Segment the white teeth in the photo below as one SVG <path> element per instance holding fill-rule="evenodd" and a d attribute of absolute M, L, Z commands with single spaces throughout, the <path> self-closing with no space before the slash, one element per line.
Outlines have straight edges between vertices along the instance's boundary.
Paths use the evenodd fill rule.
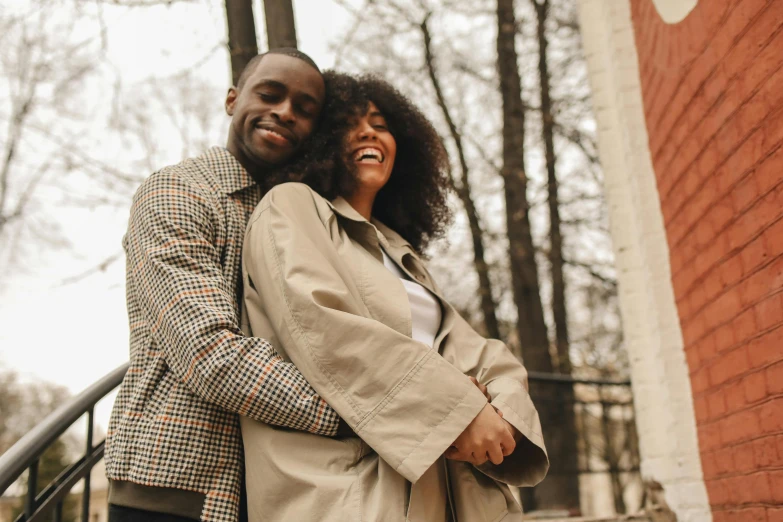
<path fill-rule="evenodd" d="M 263 131 L 272 136 L 290 143 L 290 139 L 285 136 L 279 133 L 267 128 L 259 127 L 258 129 Z"/>
<path fill-rule="evenodd" d="M 382 163 L 384 159 L 383 155 L 380 150 L 371 147 L 361 149 L 356 152 L 353 157 L 354 161 L 374 161 L 380 163 Z"/>
<path fill-rule="evenodd" d="M 262 130 L 279 137 L 285 138 L 283 135 L 272 130 L 264 127 L 260 125 L 256 125 L 256 129 Z"/>

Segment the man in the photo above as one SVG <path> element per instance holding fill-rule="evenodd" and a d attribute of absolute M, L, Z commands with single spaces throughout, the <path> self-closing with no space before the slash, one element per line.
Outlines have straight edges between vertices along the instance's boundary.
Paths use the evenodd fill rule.
<path fill-rule="evenodd" d="M 324 102 L 325 83 L 314 61 L 295 49 L 276 49 L 253 59 L 228 93 L 225 108 L 231 120 L 227 145 L 152 174 L 136 192 L 124 244 L 127 256 L 127 301 L 130 324 L 130 367 L 117 396 L 109 426 L 105 458 L 110 487 L 110 521 L 235 521 L 240 515 L 243 475 L 242 450 L 238 414 L 264 423 L 335 437 L 341 418 L 317 394 L 293 365 L 283 360 L 264 339 L 243 336 L 238 323 L 240 256 L 247 221 L 260 199 L 266 175 L 292 157 L 312 133 Z M 506 428 L 486 421 L 479 414 L 456 440 L 460 459 L 485 458 L 485 447 L 498 446 Z"/>
<path fill-rule="evenodd" d="M 238 305 L 241 248 L 247 219 L 262 196 L 257 180 L 263 179 L 264 173 L 290 159 L 314 130 L 324 99 L 324 83 L 320 71 L 307 55 L 292 49 L 279 49 L 253 59 L 226 97 L 225 108 L 231 119 L 227 148 L 212 148 L 203 155 L 160 170 L 145 181 L 135 195 L 124 245 L 127 256 L 127 301 L 130 324 L 130 368 L 119 391 L 111 417 L 106 448 L 106 469 L 110 484 L 110 520 L 237 520 L 239 511 L 242 476 L 242 450 L 237 413 L 265 422 L 334 437 L 340 417 L 317 395 L 293 365 L 283 361 L 263 339 L 243 337 L 238 324 Z"/>

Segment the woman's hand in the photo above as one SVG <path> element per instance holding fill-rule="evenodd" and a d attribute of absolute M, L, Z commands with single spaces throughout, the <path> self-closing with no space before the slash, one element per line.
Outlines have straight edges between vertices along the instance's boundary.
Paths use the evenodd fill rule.
<path fill-rule="evenodd" d="M 501 464 L 505 456 L 509 455 L 514 451 L 516 444 L 512 432 L 508 429 L 507 424 L 491 405 L 487 404 L 445 453 L 445 458 L 469 462 L 475 465 L 481 465 L 489 460 L 496 465 Z"/>

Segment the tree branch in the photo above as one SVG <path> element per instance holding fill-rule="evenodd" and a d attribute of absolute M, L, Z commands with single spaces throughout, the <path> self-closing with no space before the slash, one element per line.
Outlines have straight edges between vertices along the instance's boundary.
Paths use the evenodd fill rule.
<path fill-rule="evenodd" d="M 123 253 L 122 251 L 119 251 L 108 257 L 98 264 L 83 272 L 63 279 L 58 286 L 61 287 L 77 283 L 99 272 L 104 272 L 114 263 L 120 259 Z"/>

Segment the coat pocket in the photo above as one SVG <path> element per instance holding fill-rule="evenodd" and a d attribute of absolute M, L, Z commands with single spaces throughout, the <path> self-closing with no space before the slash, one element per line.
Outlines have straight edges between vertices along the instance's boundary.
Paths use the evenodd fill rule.
<path fill-rule="evenodd" d="M 480 522 L 496 522 L 504 519 L 509 512 L 509 499 L 501 488 L 505 486 L 488 477 L 471 465 L 463 462 L 449 461 L 449 468 L 450 482 L 457 516 L 457 520 L 466 520 Z"/>
<path fill-rule="evenodd" d="M 495 522 L 504 518 L 508 511 L 508 501 L 501 488 L 506 485 L 499 484 L 494 480 L 480 472 L 479 470 L 472 466 L 470 468 L 472 476 L 478 486 L 477 498 L 482 505 L 484 510 L 484 519 L 488 522 Z"/>
<path fill-rule="evenodd" d="M 357 466 L 361 458 L 361 442 L 358 438 L 337 439 L 272 427 L 241 416 L 240 421 L 244 446 L 249 522 L 274 522 L 280 520 L 294 520 L 300 522 L 340 522 L 361 520 L 361 487 Z"/>

